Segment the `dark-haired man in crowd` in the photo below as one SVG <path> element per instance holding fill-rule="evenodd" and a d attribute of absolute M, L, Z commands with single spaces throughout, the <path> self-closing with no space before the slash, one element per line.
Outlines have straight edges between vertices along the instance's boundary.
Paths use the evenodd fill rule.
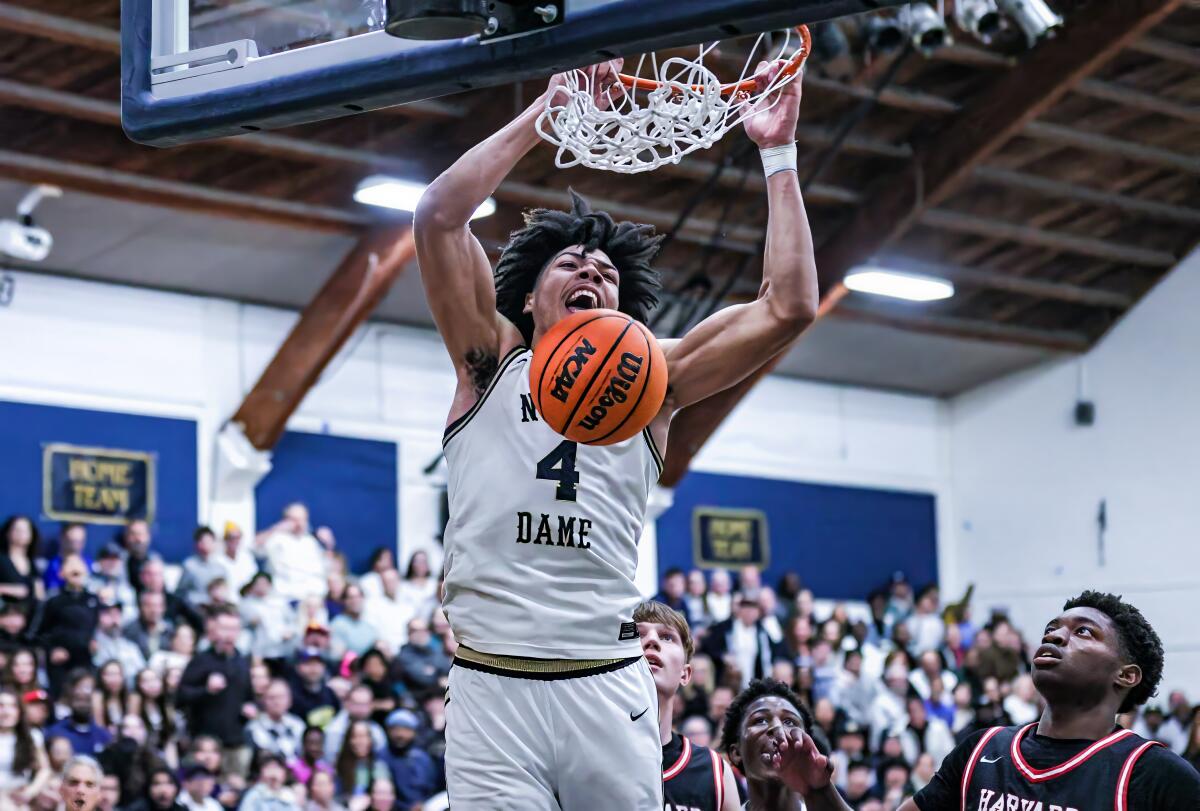
<path fill-rule="evenodd" d="M 190 730 L 193 734 L 213 736 L 221 742 L 227 762 L 227 771 L 244 772 L 249 752 L 244 751 L 245 739 L 243 725 L 257 715 L 250 680 L 248 660 L 237 652 L 236 643 L 242 629 L 241 622 L 236 610 L 226 607 L 216 609 L 208 626 L 210 649 L 196 653 L 184 671 L 178 691 L 179 704 L 188 712 Z"/>
<path fill-rule="evenodd" d="M 45 735 L 46 741 L 56 737 L 65 737 L 71 742 L 73 751 L 79 755 L 96 755 L 112 742 L 113 736 L 104 728 L 96 724 L 93 715 L 93 698 L 95 681 L 90 671 L 84 668 L 72 670 L 66 679 L 65 695 L 70 712 L 69 716 L 47 728 Z"/>

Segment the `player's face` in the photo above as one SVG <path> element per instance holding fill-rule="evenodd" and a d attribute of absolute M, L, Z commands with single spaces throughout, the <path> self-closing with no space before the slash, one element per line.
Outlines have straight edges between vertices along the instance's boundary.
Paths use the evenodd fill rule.
<path fill-rule="evenodd" d="M 1108 616 L 1096 609 L 1080 607 L 1068 610 L 1048 623 L 1032 661 L 1032 673 L 1035 686 L 1048 700 L 1060 695 L 1086 696 L 1100 698 L 1110 690 L 1135 686 L 1141 679 L 1140 668 L 1125 663 L 1121 656 L 1117 630 Z"/>
<path fill-rule="evenodd" d="M 639 622 L 637 626 L 644 655 L 652 673 L 659 696 L 669 698 L 682 686 L 691 681 L 691 665 L 686 662 L 686 652 L 678 631 L 668 624 L 649 622 Z"/>
<path fill-rule="evenodd" d="M 778 696 L 770 695 L 759 698 L 750 704 L 743 718 L 739 745 L 736 751 L 735 765 L 739 766 L 749 780 L 774 781 L 779 779 L 776 769 L 768 762 L 771 755 L 776 753 L 786 734 L 794 729 L 804 730 L 804 722 L 798 710 L 790 701 Z"/>
<path fill-rule="evenodd" d="M 82 764 L 77 764 L 70 769 L 63 779 L 61 793 L 64 804 L 68 811 L 93 811 L 100 800 L 100 788 L 99 779 L 94 769 Z"/>
<path fill-rule="evenodd" d="M 596 308 L 617 309 L 619 304 L 619 274 L 609 257 L 601 250 L 588 251 L 581 245 L 567 247 L 554 257 L 540 275 L 533 291 L 527 298 L 525 311 L 531 314 L 537 328 L 546 329 L 574 312 Z"/>

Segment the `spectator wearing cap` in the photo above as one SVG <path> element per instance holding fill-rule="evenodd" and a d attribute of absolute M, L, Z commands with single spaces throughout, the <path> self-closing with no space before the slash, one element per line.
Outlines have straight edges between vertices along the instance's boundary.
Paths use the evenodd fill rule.
<path fill-rule="evenodd" d="M 299 601 L 311 597 L 324 597 L 326 582 L 331 563 L 330 559 L 336 541 L 327 527 L 318 528 L 316 535 L 310 532 L 309 514 L 305 505 L 297 502 L 287 506 L 280 521 L 257 536 L 256 543 L 264 552 L 269 570 L 275 579 L 275 587 L 287 600 Z"/>
<path fill-rule="evenodd" d="M 122 563 L 120 546 L 114 542 L 109 542 L 100 549 L 93 565 L 87 588 L 93 593 L 112 602 L 119 602 L 124 609 L 123 619 L 126 624 L 136 618 L 137 612 L 136 593 L 128 581 L 126 570 Z"/>
<path fill-rule="evenodd" d="M 331 638 L 330 642 L 332 655 L 339 658 L 349 652 L 359 657 L 375 645 L 379 635 L 376 629 L 364 616 L 365 606 L 365 593 L 358 583 L 351 583 L 346 586 L 344 593 L 343 611 L 330 622 Z"/>
<path fill-rule="evenodd" d="M 44 729 L 52 718 L 52 703 L 48 694 L 44 689 L 34 688 L 21 693 L 21 699 L 24 710 L 24 716 L 27 723 L 31 728 Z"/>
<path fill-rule="evenodd" d="M 339 711 L 341 704 L 337 696 L 327 683 L 327 666 L 319 650 L 303 648 L 298 652 L 289 680 L 292 691 L 292 712 L 311 726 L 324 727 Z"/>
<path fill-rule="evenodd" d="M 122 623 L 123 607 L 118 601 L 100 602 L 98 613 L 98 622 L 94 642 L 93 664 L 98 668 L 110 661 L 117 661 L 130 680 L 146 666 L 146 660 L 137 644 L 122 635 Z"/>
<path fill-rule="evenodd" d="M 99 599 L 85 589 L 88 568 L 80 556 L 70 556 L 63 561 L 61 572 L 64 582 L 63 590 L 45 603 L 41 626 L 41 645 L 47 652 L 47 672 L 52 696 L 58 696 L 68 671 L 78 668 L 88 668 L 92 663 L 90 646 L 98 621 Z"/>
<path fill-rule="evenodd" d="M 331 647 L 331 634 L 328 626 L 316 619 L 311 619 L 304 626 L 300 647 L 318 651 L 322 658 L 329 664 L 333 664 L 335 660 Z"/>
<path fill-rule="evenodd" d="M 252 551 L 242 542 L 243 534 L 239 525 L 228 520 L 223 527 L 223 544 L 216 557 L 224 565 L 229 586 L 231 599 L 236 602 L 240 597 L 242 588 L 247 585 L 259 570 L 258 562 Z"/>
<path fill-rule="evenodd" d="M 214 532 L 209 526 L 199 526 L 193 534 L 194 554 L 183 560 L 181 576 L 175 592 L 192 605 L 197 606 L 207 603 L 208 599 L 207 590 L 210 582 L 218 578 L 227 578 L 227 569 L 217 550 L 218 543 Z"/>
<path fill-rule="evenodd" d="M 64 584 L 61 568 L 66 559 L 73 556 L 80 556 L 90 570 L 92 562 L 85 554 L 87 539 L 87 530 L 85 525 L 78 523 L 68 523 L 63 525 L 58 542 L 58 553 L 47 561 L 43 575 L 43 579 L 47 593 L 53 593 L 63 588 Z"/>
<path fill-rule="evenodd" d="M 178 798 L 181 805 L 189 811 L 223 811 L 223 807 L 212 797 L 216 787 L 216 775 L 205 766 L 194 762 L 185 762 L 182 769 L 183 789 Z"/>
<path fill-rule="evenodd" d="M 300 756 L 303 736 L 306 727 L 305 722 L 290 712 L 292 701 L 291 689 L 285 680 L 275 679 L 268 685 L 263 698 L 263 711 L 247 724 L 246 735 L 256 750 L 272 752 L 288 761 Z"/>
<path fill-rule="evenodd" d="M 731 667 L 738 675 L 738 690 L 743 689 L 754 679 L 759 679 L 770 675 L 774 660 L 785 656 L 782 647 L 772 642 L 761 621 L 762 611 L 756 592 L 743 592 L 737 599 L 734 615 L 728 619 L 711 626 L 702 644 L 702 649 L 713 661 L 717 684 L 726 683 L 727 673 Z"/>
<path fill-rule="evenodd" d="M 398 805 L 402 808 L 409 808 L 425 802 L 442 788 L 443 778 L 433 758 L 415 743 L 421 724 L 415 713 L 407 709 L 397 709 L 389 714 L 386 720 L 387 747 L 381 754 L 381 758 L 386 765 L 396 789 Z"/>
<path fill-rule="evenodd" d="M 287 598 L 274 588 L 273 576 L 259 571 L 242 590 L 242 599 L 238 606 L 242 619 L 251 635 L 250 649 L 263 658 L 269 660 L 284 660 L 290 657 L 296 646 L 297 626 L 296 612 Z"/>

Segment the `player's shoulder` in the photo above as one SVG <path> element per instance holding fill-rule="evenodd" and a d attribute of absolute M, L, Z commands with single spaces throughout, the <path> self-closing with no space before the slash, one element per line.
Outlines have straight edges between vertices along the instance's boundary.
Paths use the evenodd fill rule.
<path fill-rule="evenodd" d="M 1186 760 L 1166 746 L 1135 735 L 1138 740 L 1151 745 L 1146 748 L 1139 757 L 1134 771 L 1135 775 L 1152 771 L 1173 779 L 1190 780 L 1200 787 L 1200 773 Z"/>

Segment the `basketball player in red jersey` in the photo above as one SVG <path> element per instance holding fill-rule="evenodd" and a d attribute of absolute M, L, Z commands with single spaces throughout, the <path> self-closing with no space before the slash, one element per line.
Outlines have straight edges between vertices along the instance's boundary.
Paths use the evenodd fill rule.
<path fill-rule="evenodd" d="M 1062 613 L 1048 623 L 1033 659 L 1033 679 L 1047 706 L 1039 722 L 1022 727 L 995 727 L 972 735 L 948 755 L 932 781 L 913 798 L 902 803 L 898 811 L 1177 811 L 1200 809 L 1200 774 L 1166 747 L 1115 726 L 1115 715 L 1135 709 L 1155 694 L 1163 669 L 1163 648 L 1155 631 L 1137 609 L 1111 594 L 1087 591 L 1066 603 Z M 809 811 L 850 811 L 830 782 L 832 767 L 802 731 L 781 731 L 762 754 L 763 761 L 791 789 L 802 796 Z"/>
<path fill-rule="evenodd" d="M 694 643 L 687 623 L 683 615 L 660 602 L 651 601 L 640 604 L 633 613 L 646 661 L 653 675 L 658 697 L 658 723 L 663 756 L 662 767 L 666 811 L 737 811 L 740 807 L 735 775 L 716 751 L 693 744 L 672 729 L 674 698 L 679 688 L 690 683 L 692 672 L 690 661 L 694 651 Z"/>
<path fill-rule="evenodd" d="M 666 404 L 643 435 L 607 446 L 579 445 L 556 434 L 537 415 L 528 385 L 530 349 L 556 322 L 581 309 L 608 308 L 644 321 L 653 309 L 660 286 L 652 265 L 660 241 L 649 226 L 615 222 L 603 212 L 593 212 L 577 197 L 572 212 L 534 210 L 508 241 L 494 272 L 468 221 L 523 156 L 541 141 L 534 126 L 547 101 L 545 95 L 503 129 L 465 154 L 426 190 L 413 221 L 418 260 L 429 304 L 456 371 L 457 385 L 444 438 L 451 515 L 445 535 L 445 611 L 459 644 L 450 678 L 446 762 L 449 799 L 456 811 L 572 811 L 602 807 L 631 811 L 663 811 L 661 757 L 654 679 L 643 657 L 632 612 L 642 598 L 636 586 L 637 549 L 650 493 L 657 479 L 672 413 L 738 383 L 787 347 L 815 318 L 818 294 L 812 242 L 796 172 L 795 133 L 800 102 L 800 82 L 795 80 L 744 121 L 745 132 L 762 152 L 769 208 L 762 285 L 756 301 L 720 310 L 678 341 L 662 341 L 670 383 Z M 616 86 L 619 61 L 592 68 L 598 103 Z M 762 63 L 755 79 L 763 89 L 784 65 Z M 553 78 L 546 94 L 555 93 L 563 78 Z"/>

